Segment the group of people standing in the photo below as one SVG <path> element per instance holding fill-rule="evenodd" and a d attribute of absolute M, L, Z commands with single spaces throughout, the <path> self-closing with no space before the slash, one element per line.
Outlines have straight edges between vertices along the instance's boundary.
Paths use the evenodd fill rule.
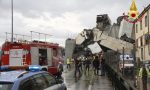
<path fill-rule="evenodd" d="M 101 76 L 105 75 L 105 59 L 103 57 L 95 56 L 89 56 L 85 58 L 81 57 L 83 58 L 80 57 L 76 58 L 74 58 L 75 72 L 74 74 L 76 78 L 78 72 L 79 76 L 80 76 L 82 71 L 86 72 L 84 73 L 87 74 L 85 73 L 89 74 L 90 68 L 92 69 L 93 68 L 95 76 L 96 75 L 103 75 Z M 102 71 L 101 72 L 101 73 L 98 72 Z"/>

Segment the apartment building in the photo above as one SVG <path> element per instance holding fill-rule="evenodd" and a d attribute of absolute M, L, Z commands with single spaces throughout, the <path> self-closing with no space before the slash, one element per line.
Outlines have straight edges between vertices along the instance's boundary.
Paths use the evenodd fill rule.
<path fill-rule="evenodd" d="M 137 21 L 134 25 L 135 33 L 135 37 L 136 45 L 135 43 L 136 47 L 136 56 L 137 60 L 141 61 L 145 61 L 149 60 L 150 62 L 150 4 L 145 8 L 144 9 L 139 16 L 138 23 Z"/>

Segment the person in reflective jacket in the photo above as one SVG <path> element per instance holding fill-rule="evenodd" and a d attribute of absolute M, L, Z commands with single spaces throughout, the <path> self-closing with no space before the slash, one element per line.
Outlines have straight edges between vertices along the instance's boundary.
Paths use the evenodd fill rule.
<path fill-rule="evenodd" d="M 139 77 L 141 77 L 142 81 L 143 90 L 147 90 L 147 77 L 150 77 L 150 73 L 148 68 L 146 67 L 144 66 L 146 65 L 142 65 L 142 67 L 140 69 L 139 73 Z"/>
<path fill-rule="evenodd" d="M 71 59 L 69 58 L 67 58 L 67 69 L 70 70 L 71 68 Z"/>

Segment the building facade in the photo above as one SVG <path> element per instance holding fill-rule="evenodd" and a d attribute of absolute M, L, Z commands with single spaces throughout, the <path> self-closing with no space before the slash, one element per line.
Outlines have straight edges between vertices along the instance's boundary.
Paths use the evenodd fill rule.
<path fill-rule="evenodd" d="M 139 61 L 145 61 L 149 60 L 150 62 L 150 3 L 141 13 L 139 16 L 139 18 L 138 23 L 137 21 L 134 25 L 135 33 L 135 38 L 136 44 L 135 42 L 136 48 L 136 59 Z"/>

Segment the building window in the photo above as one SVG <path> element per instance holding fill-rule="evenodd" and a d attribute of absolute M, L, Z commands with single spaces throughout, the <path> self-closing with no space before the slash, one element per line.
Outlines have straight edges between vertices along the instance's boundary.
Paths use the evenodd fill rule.
<path fill-rule="evenodd" d="M 148 19 L 146 14 L 145 19 L 145 27 L 149 26 L 148 25 Z"/>
<path fill-rule="evenodd" d="M 140 41 L 140 46 L 143 46 L 143 40 L 141 36 Z"/>
<path fill-rule="evenodd" d="M 138 33 L 138 25 L 137 23 L 135 29 L 136 27 L 136 33 Z"/>
<path fill-rule="evenodd" d="M 147 39 L 145 39 L 145 44 L 146 46 L 149 42 L 149 40 Z"/>
<path fill-rule="evenodd" d="M 142 30 L 142 19 L 140 22 L 140 30 Z"/>
<path fill-rule="evenodd" d="M 143 61 L 143 48 L 141 48 L 141 58 Z"/>
<path fill-rule="evenodd" d="M 148 33 L 144 35 L 145 44 L 147 44 L 145 45 L 149 44 L 150 40 L 150 35 Z"/>

